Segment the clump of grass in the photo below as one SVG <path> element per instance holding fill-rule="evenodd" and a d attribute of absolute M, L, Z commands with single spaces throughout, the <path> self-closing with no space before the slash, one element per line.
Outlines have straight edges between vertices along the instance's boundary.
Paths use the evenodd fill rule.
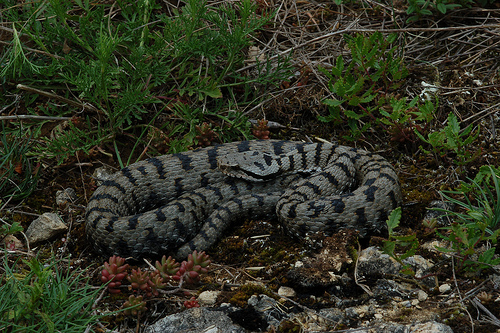
<path fill-rule="evenodd" d="M 92 307 L 97 297 L 104 287 L 94 288 L 88 283 L 88 279 L 83 272 L 77 273 L 72 273 L 69 268 L 64 270 L 59 267 L 60 262 L 53 260 L 48 264 L 44 264 L 35 258 L 24 262 L 28 269 L 27 271 L 20 269 L 23 265 L 19 262 L 9 265 L 6 256 L 3 266 L 4 272 L 1 277 L 4 282 L 0 287 L 0 326 L 9 328 L 9 332 L 81 332 L 86 331 L 95 332 L 93 326 L 103 315 L 93 311 Z"/>
<path fill-rule="evenodd" d="M 80 109 L 66 103 L 56 104 L 53 98 L 24 96 L 23 104 L 28 114 L 56 117 L 78 114 L 79 124 L 73 121 L 56 135 L 43 135 L 42 127 L 49 122 L 34 120 L 24 125 L 38 140 L 37 156 L 56 158 L 59 164 L 80 151 L 87 153 L 93 147 L 109 142 L 116 142 L 115 154 L 121 154 L 122 137 L 137 141 L 143 147 L 148 147 L 149 143 L 145 135 L 153 126 L 169 137 L 169 151 L 184 150 L 189 146 L 198 144 L 196 125 L 211 124 L 217 140 L 232 140 L 250 137 L 250 129 L 245 117 L 238 110 L 263 99 L 270 85 L 279 85 L 292 71 L 286 56 L 276 56 L 271 60 L 257 61 L 252 72 L 238 71 L 246 66 L 246 50 L 252 43 L 250 37 L 271 20 L 269 14 L 256 15 L 256 4 L 251 0 L 213 5 L 206 1 L 188 0 L 183 7 L 166 9 L 161 5 L 149 0 L 93 5 L 88 1 L 53 0 L 46 3 L 28 3 L 17 9 L 4 12 L 6 21 L 14 22 L 11 44 L 6 49 L 0 68 L 5 80 L 52 92 L 63 98 L 74 100 Z M 7 0 L 6 7 L 17 8 L 17 1 Z M 186 110 L 180 116 L 177 110 Z"/>

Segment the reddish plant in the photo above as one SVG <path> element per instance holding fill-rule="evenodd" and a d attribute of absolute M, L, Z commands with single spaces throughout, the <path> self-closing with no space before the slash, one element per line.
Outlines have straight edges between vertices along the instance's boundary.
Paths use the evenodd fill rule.
<path fill-rule="evenodd" d="M 206 147 L 211 145 L 216 136 L 216 133 L 212 130 L 211 125 L 205 122 L 200 126 L 196 125 L 195 127 L 197 132 L 200 134 L 196 135 L 196 139 L 198 139 L 198 145 L 201 146 Z"/>
<path fill-rule="evenodd" d="M 176 275 L 172 276 L 172 279 L 179 281 L 182 279 L 189 284 L 193 284 L 199 281 L 200 275 L 201 274 L 207 273 L 208 270 L 207 267 L 211 262 L 208 255 L 206 255 L 204 251 L 199 253 L 195 250 L 193 253 L 188 256 L 188 261 L 183 261 Z"/>
<path fill-rule="evenodd" d="M 200 305 L 196 299 L 195 297 L 191 297 L 191 299 L 184 302 L 184 306 L 189 309 L 189 308 L 200 307 Z"/>
<path fill-rule="evenodd" d="M 255 124 L 252 130 L 253 135 L 259 139 L 269 139 L 270 137 L 269 138 L 270 133 L 268 125 L 268 121 L 264 119 L 259 119 L 261 120 L 258 120 L 256 126 Z"/>
<path fill-rule="evenodd" d="M 120 293 L 119 287 L 121 286 L 121 282 L 128 274 L 127 270 L 129 266 L 128 264 L 125 264 L 125 259 L 117 256 L 113 256 L 109 258 L 109 261 L 104 263 L 104 268 L 101 273 L 101 280 L 104 284 L 109 282 L 108 287 L 109 292 L 115 294 Z"/>

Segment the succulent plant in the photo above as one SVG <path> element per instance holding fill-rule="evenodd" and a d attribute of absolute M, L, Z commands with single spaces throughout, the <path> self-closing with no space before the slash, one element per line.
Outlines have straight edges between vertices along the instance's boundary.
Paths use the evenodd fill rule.
<path fill-rule="evenodd" d="M 199 281 L 200 274 L 207 273 L 208 269 L 207 268 L 210 263 L 209 256 L 204 253 L 206 252 L 199 252 L 199 253 L 195 250 L 193 254 L 189 254 L 188 261 L 183 261 L 176 275 L 172 276 L 172 279 L 179 281 L 182 279 L 189 284 L 193 284 Z"/>
<path fill-rule="evenodd" d="M 184 302 L 184 306 L 189 309 L 189 308 L 200 307 L 200 305 L 196 299 L 195 297 L 191 297 L 191 299 Z"/>
<path fill-rule="evenodd" d="M 147 310 L 146 304 L 143 300 L 143 296 L 138 296 L 130 295 L 127 301 L 123 304 L 122 308 L 125 309 L 124 314 L 135 317 L 143 313 Z M 132 307 L 134 307 L 132 309 L 128 309 Z"/>
<path fill-rule="evenodd" d="M 128 275 L 127 268 L 128 270 L 129 265 L 125 263 L 125 259 L 117 256 L 113 256 L 109 258 L 109 261 L 104 263 L 104 268 L 101 273 L 101 280 L 104 284 L 109 282 L 108 287 L 109 292 L 115 294 L 120 292 L 121 281 Z"/>
<path fill-rule="evenodd" d="M 264 119 L 257 120 L 257 124 L 255 124 L 252 130 L 252 133 L 256 138 L 261 139 L 269 139 L 270 132 L 269 130 L 268 121 Z"/>
<path fill-rule="evenodd" d="M 165 255 L 164 255 L 159 263 L 159 261 L 156 261 L 155 265 L 157 270 L 161 276 L 164 280 L 164 281 L 168 280 L 171 276 L 175 275 L 178 271 L 180 266 L 181 265 L 177 262 L 170 255 L 167 259 Z"/>
<path fill-rule="evenodd" d="M 101 278 L 103 283 L 109 283 L 108 286 L 110 293 L 120 293 L 121 281 L 126 277 L 129 282 L 131 288 L 142 294 L 137 296 L 131 295 L 122 308 L 137 307 L 132 309 L 126 309 L 124 313 L 132 316 L 136 316 L 146 311 L 146 303 L 143 299 L 144 296 L 148 297 L 159 296 L 159 289 L 165 288 L 167 280 L 181 281 L 190 284 L 198 282 L 201 274 L 208 273 L 208 267 L 211 262 L 208 255 L 203 252 L 195 251 L 189 255 L 187 260 L 180 263 L 176 262 L 172 257 L 163 256 L 161 260 L 155 263 L 156 269 L 153 271 L 142 271 L 140 268 L 136 269 L 132 269 L 130 274 L 128 273 L 129 265 L 125 263 L 125 259 L 117 256 L 110 257 L 109 261 L 105 263 Z M 184 302 L 185 308 L 199 307 L 198 301 L 193 296 L 190 300 Z M 174 291 L 179 292 L 182 283 L 179 283 L 179 288 Z M 191 295 L 188 291 L 186 295 Z"/>

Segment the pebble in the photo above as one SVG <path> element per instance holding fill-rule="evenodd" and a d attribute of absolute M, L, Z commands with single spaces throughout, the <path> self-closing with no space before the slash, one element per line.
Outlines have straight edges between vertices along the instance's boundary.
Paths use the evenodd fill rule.
<path fill-rule="evenodd" d="M 289 287 L 283 286 L 281 286 L 278 291 L 278 295 L 284 297 L 292 297 L 296 296 L 296 293 L 294 289 Z"/>
<path fill-rule="evenodd" d="M 451 286 L 448 284 L 443 284 L 439 286 L 439 292 L 442 293 L 446 293 L 450 291 L 451 291 Z"/>
<path fill-rule="evenodd" d="M 77 199 L 78 198 L 76 192 L 73 188 L 67 188 L 64 190 L 58 190 L 56 193 L 56 204 L 61 207 L 64 207 L 70 203 L 74 203 Z"/>
<path fill-rule="evenodd" d="M 417 294 L 417 297 L 419 302 L 423 302 L 427 300 L 428 296 L 428 294 L 422 290 L 419 290 Z"/>
<path fill-rule="evenodd" d="M 201 306 L 207 306 L 214 305 L 216 302 L 217 298 L 220 293 L 220 291 L 204 291 L 198 296 L 198 300 Z"/>

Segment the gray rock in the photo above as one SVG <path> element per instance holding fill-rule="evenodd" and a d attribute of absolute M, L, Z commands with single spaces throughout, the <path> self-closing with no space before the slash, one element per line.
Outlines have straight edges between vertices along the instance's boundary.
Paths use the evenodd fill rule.
<path fill-rule="evenodd" d="M 66 225 L 58 215 L 53 213 L 45 213 L 31 223 L 26 232 L 27 239 L 32 244 L 40 243 L 51 239 L 62 233 L 67 231 L 69 229 Z"/>
<path fill-rule="evenodd" d="M 438 226 L 445 226 L 450 224 L 449 219 L 445 217 L 446 212 L 442 210 L 453 211 L 455 207 L 455 205 L 451 203 L 439 200 L 433 200 L 429 205 L 424 216 L 423 221 L 430 221 L 434 220 Z"/>
<path fill-rule="evenodd" d="M 444 324 L 433 321 L 422 323 L 411 325 L 405 325 L 408 327 L 408 331 L 410 331 L 413 333 L 453 333 L 453 330 L 448 326 Z"/>
<path fill-rule="evenodd" d="M 383 276 L 387 274 L 393 275 L 398 274 L 402 267 L 402 265 L 388 255 L 383 253 L 377 248 L 372 246 L 362 250 L 359 256 L 358 261 L 358 274 L 365 277 L 372 276 L 376 277 Z"/>
<path fill-rule="evenodd" d="M 264 319 L 268 324 L 273 326 L 278 327 L 281 320 L 287 318 L 286 313 L 280 310 L 276 300 L 266 295 L 262 294 L 258 296 L 254 295 L 250 297 L 248 301 L 248 305 L 253 307 L 257 313 L 259 313 L 262 319 Z"/>
<path fill-rule="evenodd" d="M 398 275 L 403 266 L 395 260 L 375 247 L 369 247 L 361 251 L 358 261 L 359 262 L 358 271 L 359 276 L 367 278 L 377 278 L 384 277 L 388 275 Z M 433 266 L 433 263 L 419 255 L 414 255 L 403 260 L 403 263 L 410 265 L 416 274 L 417 277 L 425 275 Z M 435 279 L 431 278 L 427 278 L 422 281 L 427 284 L 433 285 Z"/>
<path fill-rule="evenodd" d="M 227 332 L 232 333 L 242 333 L 246 332 L 243 328 L 233 323 L 229 317 L 224 311 L 201 307 L 188 309 L 182 312 L 170 315 L 147 327 L 145 331 L 147 333 L 176 333 L 180 332 L 201 333 L 223 333 Z"/>
<path fill-rule="evenodd" d="M 319 315 L 320 315 L 327 318 L 328 319 L 332 322 L 337 324 L 346 322 L 345 317 L 345 313 L 341 309 L 335 308 L 324 308 L 326 309 L 322 309 L 319 311 Z"/>
<path fill-rule="evenodd" d="M 70 203 L 74 203 L 77 199 L 78 198 L 76 192 L 73 188 L 67 188 L 64 190 L 60 190 L 56 192 L 56 204 L 61 207 L 64 207 Z"/>
<path fill-rule="evenodd" d="M 453 333 L 453 330 L 448 326 L 444 324 L 433 321 L 428 322 L 412 324 L 406 324 L 408 325 L 393 323 L 391 322 L 378 325 L 370 326 L 370 328 L 362 329 L 364 328 L 349 329 L 344 332 L 349 333 L 411 333 Z"/>

